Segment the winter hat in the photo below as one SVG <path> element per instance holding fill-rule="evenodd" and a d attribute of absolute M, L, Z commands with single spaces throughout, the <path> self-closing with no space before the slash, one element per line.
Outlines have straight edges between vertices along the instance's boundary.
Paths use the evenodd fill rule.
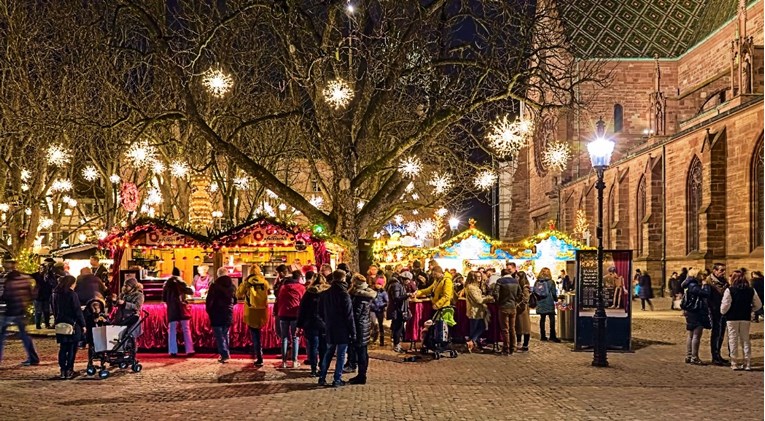
<path fill-rule="evenodd" d="M 136 288 L 138 284 L 138 282 L 136 278 L 130 278 L 125 281 L 125 286 L 128 287 L 132 288 Z"/>
<path fill-rule="evenodd" d="M 380 287 L 384 286 L 385 282 L 384 278 L 380 278 L 382 277 L 378 278 L 377 277 L 376 286 Z"/>
<path fill-rule="evenodd" d="M 403 278 L 408 280 L 412 280 L 413 278 L 413 277 L 412 273 L 408 271 L 405 271 L 400 274 L 400 276 Z"/>

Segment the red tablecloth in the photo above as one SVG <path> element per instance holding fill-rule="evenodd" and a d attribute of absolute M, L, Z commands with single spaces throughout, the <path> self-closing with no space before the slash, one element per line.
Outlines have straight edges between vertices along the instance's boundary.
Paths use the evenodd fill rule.
<path fill-rule="evenodd" d="M 143 332 L 137 342 L 139 349 L 167 349 L 167 336 L 168 324 L 166 314 L 166 308 L 164 303 L 146 303 L 143 307 L 149 314 L 143 323 Z M 192 317 L 190 322 L 195 348 L 202 348 L 215 349 L 215 338 L 203 303 L 191 303 Z M 244 320 L 242 303 L 234 306 L 233 323 L 230 330 L 230 347 L 235 348 L 250 349 L 252 342 L 248 327 Z M 274 319 L 271 315 L 273 304 L 269 304 L 269 312 L 268 323 L 261 331 L 261 343 L 264 348 L 277 348 L 281 345 L 276 334 Z M 183 343 L 183 336 L 179 325 L 177 336 L 179 343 Z"/>
<path fill-rule="evenodd" d="M 423 324 L 432 317 L 433 313 L 432 305 L 430 301 L 414 302 L 410 301 L 410 310 L 412 314 L 412 318 L 407 322 L 405 332 L 405 341 L 422 341 L 421 332 Z M 469 335 L 469 320 L 466 313 L 466 300 L 458 300 L 455 312 L 455 321 L 458 323 L 450 329 L 451 337 L 458 342 L 463 342 L 465 337 Z M 488 329 L 483 333 L 482 337 L 493 343 L 498 341 L 500 337 L 497 306 L 493 304 L 489 304 L 489 310 L 491 313 L 491 320 Z"/>

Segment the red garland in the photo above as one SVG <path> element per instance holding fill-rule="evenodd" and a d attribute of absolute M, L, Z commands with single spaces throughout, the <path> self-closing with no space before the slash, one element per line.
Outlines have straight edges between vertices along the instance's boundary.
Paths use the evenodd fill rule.
<path fill-rule="evenodd" d="M 120 193 L 122 204 L 125 210 L 129 212 L 134 212 L 138 206 L 139 200 L 139 192 L 137 186 L 132 183 L 126 182 L 121 184 L 121 189 Z"/>

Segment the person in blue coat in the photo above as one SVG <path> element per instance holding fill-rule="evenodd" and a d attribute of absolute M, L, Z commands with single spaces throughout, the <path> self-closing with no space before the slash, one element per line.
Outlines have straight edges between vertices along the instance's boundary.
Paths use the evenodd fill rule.
<path fill-rule="evenodd" d="M 680 286 L 686 291 L 681 306 L 684 311 L 684 315 L 686 319 L 686 329 L 688 332 L 686 346 L 687 350 L 686 355 L 685 362 L 691 364 L 700 365 L 704 365 L 698 355 L 700 341 L 704 329 L 711 329 L 712 325 L 707 299 L 711 296 L 710 286 L 706 280 L 700 283 L 698 279 L 699 269 L 691 268 L 688 273 L 688 276 Z"/>
<path fill-rule="evenodd" d="M 541 269 L 538 275 L 532 291 L 537 297 L 537 303 L 536 312 L 540 317 L 540 333 L 541 341 L 548 341 L 545 328 L 545 321 L 548 317 L 550 321 L 550 333 L 549 340 L 553 342 L 560 342 L 560 339 L 557 338 L 555 320 L 556 311 L 555 304 L 558 299 L 557 290 L 552 278 L 550 269 L 545 267 Z"/>

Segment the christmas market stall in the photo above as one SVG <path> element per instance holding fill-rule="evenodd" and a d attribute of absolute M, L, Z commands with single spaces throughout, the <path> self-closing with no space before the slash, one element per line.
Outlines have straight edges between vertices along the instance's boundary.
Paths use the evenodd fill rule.
<path fill-rule="evenodd" d="M 79 275 L 81 270 L 86 267 L 91 267 L 90 260 L 91 256 L 99 256 L 99 263 L 108 268 L 112 265 L 113 261 L 109 258 L 105 258 L 98 249 L 98 245 L 93 243 L 81 243 L 49 251 L 51 257 L 64 263 L 67 271 L 75 276 Z"/>

